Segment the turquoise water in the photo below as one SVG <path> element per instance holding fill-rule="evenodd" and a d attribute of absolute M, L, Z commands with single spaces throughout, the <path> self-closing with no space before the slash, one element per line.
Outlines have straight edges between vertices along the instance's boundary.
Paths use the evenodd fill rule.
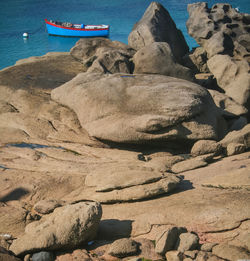
<path fill-rule="evenodd" d="M 13 65 L 17 60 L 33 56 L 39 56 L 52 51 L 69 51 L 72 46 L 77 42 L 78 38 L 64 38 L 52 36 L 48 36 L 45 30 L 44 18 L 46 18 L 54 20 L 88 24 L 107 24 L 111 25 L 110 40 L 116 40 L 127 43 L 127 38 L 132 29 L 135 22 L 141 18 L 144 12 L 151 2 L 148 0 L 94 0 L 96 1 L 77 0 L 0 0 L 0 69 Z M 188 36 L 185 24 L 188 17 L 187 8 L 187 4 L 198 1 L 188 0 L 161 0 L 159 1 L 169 11 L 177 26 L 183 33 L 190 48 L 196 46 L 195 40 Z M 240 11 L 250 13 L 250 0 L 239 0 L 235 1 L 231 0 L 223 2 L 229 2 L 233 7 L 238 7 Z M 22 36 L 24 32 L 30 32 L 30 37 L 25 41 Z M 218 2 L 213 0 L 209 2 L 209 7 Z"/>

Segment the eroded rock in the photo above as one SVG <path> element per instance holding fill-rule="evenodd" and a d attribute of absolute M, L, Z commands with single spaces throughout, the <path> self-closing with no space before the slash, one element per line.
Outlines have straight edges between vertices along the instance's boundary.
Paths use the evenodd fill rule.
<path fill-rule="evenodd" d="M 145 12 L 143 16 L 140 21 L 136 23 L 132 31 L 129 35 L 128 40 L 128 44 L 135 49 L 138 50 L 145 46 L 146 46 L 155 42 L 167 42 L 171 49 L 175 58 L 180 61 L 183 56 L 188 52 L 188 47 L 182 34 L 180 30 L 177 29 L 175 24 L 168 12 L 161 4 L 156 2 L 152 2 Z"/>
<path fill-rule="evenodd" d="M 76 44 L 70 51 L 71 56 L 82 63 L 84 70 L 89 72 L 112 73 L 131 73 L 133 69 L 133 66 L 130 60 L 135 52 L 132 48 L 120 42 L 116 41 L 112 41 L 108 39 L 104 38 L 88 38 L 84 39 L 80 39 Z"/>
<path fill-rule="evenodd" d="M 102 213 L 100 204 L 93 202 L 83 202 L 72 205 L 67 205 L 63 207 L 55 209 L 53 213 L 47 216 L 43 216 L 40 221 L 33 222 L 26 226 L 24 235 L 14 241 L 10 248 L 16 255 L 23 255 L 27 253 L 37 252 L 37 250 L 48 250 L 71 249 L 89 240 L 93 239 L 97 231 Z"/>

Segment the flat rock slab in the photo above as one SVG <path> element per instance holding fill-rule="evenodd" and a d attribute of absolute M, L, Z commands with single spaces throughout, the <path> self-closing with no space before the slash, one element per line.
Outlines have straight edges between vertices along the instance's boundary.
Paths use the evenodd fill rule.
<path fill-rule="evenodd" d="M 128 187 L 121 189 L 113 189 L 112 191 L 102 192 L 97 192 L 95 188 L 90 188 L 86 187 L 84 191 L 81 189 L 76 190 L 64 198 L 64 200 L 71 201 L 75 202 L 83 200 L 93 200 L 104 203 L 129 202 L 152 198 L 153 197 L 165 194 L 173 191 L 177 186 L 180 182 L 180 178 L 172 174 L 167 174 L 157 181 L 153 180 L 152 179 L 153 183 L 138 184 Z"/>
<path fill-rule="evenodd" d="M 209 242 L 217 242 L 235 238 L 239 238 L 238 242 L 240 242 L 240 235 L 245 232 L 241 228 L 250 216 L 249 203 L 249 192 L 244 189 L 237 190 L 206 187 L 201 186 L 208 181 L 207 180 L 222 176 L 226 177 L 226 174 L 238 169 L 243 165 L 250 165 L 250 152 L 233 156 L 209 165 L 200 169 L 192 170 L 182 173 L 184 180 L 180 185 L 176 192 L 167 197 L 163 197 L 144 202 L 124 203 L 120 205 L 103 205 L 104 212 L 103 219 L 134 220 L 131 233 L 134 236 L 146 236 L 154 241 L 153 231 L 158 225 L 174 224 L 177 226 L 185 226 L 190 231 L 195 231 L 199 234 L 201 241 L 212 240 Z"/>
<path fill-rule="evenodd" d="M 242 165 L 241 164 L 240 169 L 239 169 L 222 174 L 218 175 L 218 177 L 215 177 L 209 178 L 201 185 L 205 186 L 210 187 L 208 186 L 224 189 L 245 189 L 249 191 L 250 189 L 250 166 Z"/>
<path fill-rule="evenodd" d="M 104 192 L 126 188 L 138 185 L 146 184 L 156 182 L 163 178 L 164 174 L 158 171 L 155 171 L 151 168 L 142 168 L 134 166 L 113 166 L 115 167 L 110 167 L 106 169 L 100 170 L 92 174 L 87 175 L 85 182 L 85 185 L 90 187 L 92 186 L 97 187 L 94 189 L 98 192 Z"/>

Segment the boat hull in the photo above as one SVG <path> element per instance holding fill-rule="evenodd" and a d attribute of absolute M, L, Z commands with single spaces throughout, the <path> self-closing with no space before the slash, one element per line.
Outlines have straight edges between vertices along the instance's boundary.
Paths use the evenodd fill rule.
<path fill-rule="evenodd" d="M 46 22 L 47 31 L 49 35 L 61 36 L 72 37 L 107 37 L 109 34 L 109 28 L 101 29 L 84 29 L 68 28 L 60 26 L 57 26 L 48 22 Z"/>

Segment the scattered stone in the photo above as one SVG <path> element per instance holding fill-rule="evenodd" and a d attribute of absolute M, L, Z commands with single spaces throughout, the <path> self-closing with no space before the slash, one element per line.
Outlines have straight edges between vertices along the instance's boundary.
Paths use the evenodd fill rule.
<path fill-rule="evenodd" d="M 35 253 L 32 255 L 32 261 L 54 261 L 54 254 L 50 252 L 42 251 L 41 252 Z"/>
<path fill-rule="evenodd" d="M 32 254 L 27 254 L 26 256 L 25 254 L 24 261 L 32 261 L 31 258 Z"/>
<path fill-rule="evenodd" d="M 176 246 L 177 250 L 183 252 L 189 250 L 194 250 L 198 247 L 199 243 L 199 239 L 197 235 L 193 233 L 191 233 L 187 232 L 189 233 L 184 233 L 180 234 L 178 241 L 177 240 Z"/>
<path fill-rule="evenodd" d="M 218 155 L 221 151 L 222 147 L 221 144 L 216 142 L 217 141 L 211 140 L 198 140 L 193 146 L 191 150 L 192 157 L 193 156 L 197 156 L 212 153 L 215 155 Z"/>
<path fill-rule="evenodd" d="M 156 2 L 152 2 L 145 12 L 143 16 L 140 21 L 136 23 L 132 31 L 129 35 L 128 40 L 128 44 L 132 47 L 137 50 L 154 42 L 167 42 L 171 49 L 175 58 L 180 61 L 183 56 L 187 53 L 189 49 L 184 37 L 181 31 L 177 29 L 175 24 L 168 12 L 161 4 Z"/>
<path fill-rule="evenodd" d="M 87 250 L 83 249 L 77 249 L 70 253 L 58 253 L 56 257 L 55 261 L 91 261 L 93 260 L 88 253 Z"/>
<path fill-rule="evenodd" d="M 155 242 L 151 240 L 144 238 L 136 238 L 136 241 L 139 245 L 139 253 L 140 257 L 142 257 L 147 260 L 161 260 L 162 258 L 162 256 L 161 255 L 156 253 L 155 250 Z"/>
<path fill-rule="evenodd" d="M 241 259 L 246 260 L 250 258 L 250 255 L 245 249 L 231 245 L 224 243 L 222 244 L 220 244 L 213 247 L 212 252 L 215 255 L 223 259 L 229 260 L 232 261 L 236 261 Z"/>
<path fill-rule="evenodd" d="M 167 260 L 168 261 L 182 261 L 183 259 L 183 253 L 179 251 L 175 250 L 171 250 L 173 251 L 168 251 L 165 256 Z"/>
<path fill-rule="evenodd" d="M 115 241 L 112 243 L 108 251 L 108 255 L 109 254 L 120 258 L 129 256 L 134 255 L 138 252 L 138 243 L 131 239 L 127 238 L 123 238 Z"/>
<path fill-rule="evenodd" d="M 225 117 L 233 117 L 247 114 L 248 110 L 243 106 L 224 93 L 221 93 L 215 90 L 208 90 L 211 95 L 213 98 L 216 105 L 217 106 L 221 108 L 224 111 Z M 227 114 L 230 113 L 230 115 Z"/>
<path fill-rule="evenodd" d="M 247 147 L 243 144 L 237 143 L 229 143 L 227 147 L 227 155 L 230 156 L 240 154 L 244 152 L 245 152 L 246 148 Z"/>
<path fill-rule="evenodd" d="M 171 170 L 175 173 L 179 173 L 194 169 L 203 167 L 208 165 L 208 164 L 204 158 L 200 157 L 196 157 L 194 158 L 188 159 L 177 163 L 172 166 Z M 210 154 L 209 158 L 213 157 Z"/>
<path fill-rule="evenodd" d="M 96 202 L 82 202 L 76 204 L 63 206 L 65 207 L 56 208 L 52 214 L 43 216 L 40 221 L 33 222 L 26 226 L 24 235 L 14 241 L 10 248 L 16 255 L 23 255 L 27 253 L 37 252 L 37 250 L 49 250 L 70 249 L 91 240 L 95 237 L 98 227 L 102 212 L 100 204 Z"/>
<path fill-rule="evenodd" d="M 162 233 L 156 240 L 156 244 L 155 249 L 156 253 L 163 255 L 168 251 L 173 250 L 174 250 L 176 243 L 180 234 L 183 233 L 187 232 L 186 228 L 178 227 L 172 227 Z"/>
<path fill-rule="evenodd" d="M 188 251 L 184 251 L 184 255 L 187 257 L 192 258 L 190 259 L 195 259 L 198 253 L 198 250 L 192 250 L 194 251 L 186 250 Z"/>
<path fill-rule="evenodd" d="M 199 251 L 195 260 L 196 261 L 202 261 L 206 260 L 213 261 L 223 261 L 226 259 L 222 259 L 218 257 L 217 256 L 212 254 L 213 253 L 203 251 Z"/>
<path fill-rule="evenodd" d="M 217 243 L 205 243 L 201 245 L 201 250 L 204 251 L 211 252 L 213 247 L 217 245 Z"/>
<path fill-rule="evenodd" d="M 227 134 L 220 142 L 222 145 L 222 146 L 226 148 L 230 143 L 244 144 L 246 147 L 246 149 L 250 148 L 250 124 L 248 124 L 242 129 L 238 131 L 233 131 Z"/>
<path fill-rule="evenodd" d="M 48 214 L 54 211 L 54 209 L 63 205 L 65 203 L 62 201 L 50 199 L 46 200 L 42 200 L 36 203 L 33 208 L 35 211 L 41 214 Z"/>

